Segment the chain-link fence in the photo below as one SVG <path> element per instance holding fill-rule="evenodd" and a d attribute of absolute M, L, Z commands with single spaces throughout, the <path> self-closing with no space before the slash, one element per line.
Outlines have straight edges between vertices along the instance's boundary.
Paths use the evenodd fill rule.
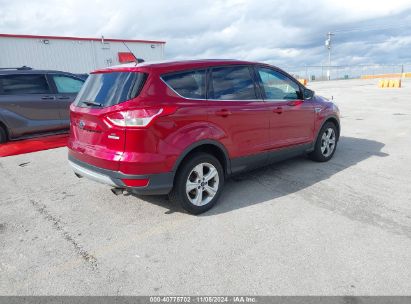
<path fill-rule="evenodd" d="M 310 81 L 318 81 L 330 79 L 334 80 L 341 79 L 348 79 L 359 78 L 363 75 L 368 75 L 389 74 L 398 73 L 411 72 L 411 64 L 404 64 L 402 65 L 357 65 L 326 66 L 315 66 L 293 67 L 284 67 L 283 69 L 297 78 L 302 78 L 306 79 Z"/>

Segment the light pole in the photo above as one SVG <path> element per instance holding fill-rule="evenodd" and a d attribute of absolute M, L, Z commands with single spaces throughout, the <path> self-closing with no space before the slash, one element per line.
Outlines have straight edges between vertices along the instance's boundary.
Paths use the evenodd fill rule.
<path fill-rule="evenodd" d="M 331 38 L 334 34 L 328 31 L 327 38 L 325 41 L 325 46 L 328 50 L 328 62 L 327 77 L 329 81 L 331 78 L 331 70 L 330 72 L 331 66 L 331 49 L 332 43 Z"/>

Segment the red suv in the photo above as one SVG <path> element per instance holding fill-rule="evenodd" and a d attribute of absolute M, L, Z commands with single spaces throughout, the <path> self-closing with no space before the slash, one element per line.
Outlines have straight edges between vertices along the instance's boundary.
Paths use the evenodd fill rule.
<path fill-rule="evenodd" d="M 199 214 L 209 209 L 215 204 L 223 189 L 225 178 L 233 174 L 304 153 L 317 161 L 328 161 L 334 154 L 340 134 L 339 111 L 336 105 L 303 86 L 294 78 L 278 68 L 262 63 L 232 60 L 198 60 L 155 63 L 130 64 L 93 71 L 71 107 L 71 126 L 69 144 L 69 163 L 78 177 L 84 177 L 110 185 L 120 191 L 125 190 L 139 194 L 168 194 L 171 200 L 177 202 L 190 213 Z"/>

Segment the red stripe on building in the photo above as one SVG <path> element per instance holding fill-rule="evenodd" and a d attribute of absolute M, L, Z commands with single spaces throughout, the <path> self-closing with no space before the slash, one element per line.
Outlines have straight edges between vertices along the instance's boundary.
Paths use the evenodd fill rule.
<path fill-rule="evenodd" d="M 0 34 L 0 37 L 13 38 L 20 38 L 41 39 L 50 39 L 65 40 L 86 41 L 102 41 L 102 38 L 93 38 L 77 37 L 59 36 L 55 36 L 33 35 L 29 35 L 9 34 Z M 120 39 L 104 38 L 105 43 L 106 42 L 132 42 L 143 43 L 160 44 L 164 44 L 167 42 L 163 41 L 147 40 L 125 39 Z"/>

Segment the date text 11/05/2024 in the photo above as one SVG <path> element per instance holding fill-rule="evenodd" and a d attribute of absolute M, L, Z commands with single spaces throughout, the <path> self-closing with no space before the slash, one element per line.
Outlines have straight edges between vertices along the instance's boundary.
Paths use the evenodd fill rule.
<path fill-rule="evenodd" d="M 194 296 L 196 297 L 188 296 L 157 296 L 155 297 L 150 297 L 150 303 L 255 303 L 257 302 L 255 297 L 243 296 L 230 296 L 232 297 L 224 296 Z"/>

